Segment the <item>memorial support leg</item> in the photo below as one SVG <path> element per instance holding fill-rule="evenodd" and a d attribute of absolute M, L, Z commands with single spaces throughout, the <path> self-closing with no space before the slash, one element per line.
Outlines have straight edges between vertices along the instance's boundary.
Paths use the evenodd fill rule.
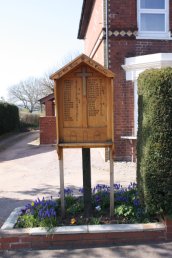
<path fill-rule="evenodd" d="M 61 208 L 61 215 L 64 216 L 65 212 L 65 205 L 64 196 L 65 198 L 64 193 L 64 173 L 63 158 L 63 149 L 61 149 L 60 152 L 59 158 L 59 162 L 60 178 L 60 192 Z"/>
<path fill-rule="evenodd" d="M 83 148 L 82 151 L 82 156 L 83 174 L 83 180 L 84 198 L 84 213 L 85 217 L 90 217 L 92 212 L 92 204 L 91 199 L 92 201 L 91 184 L 91 164 L 90 153 L 90 149 L 88 148 Z"/>
<path fill-rule="evenodd" d="M 110 149 L 110 217 L 113 217 L 114 213 L 114 167 L 113 160 L 112 149 Z"/>

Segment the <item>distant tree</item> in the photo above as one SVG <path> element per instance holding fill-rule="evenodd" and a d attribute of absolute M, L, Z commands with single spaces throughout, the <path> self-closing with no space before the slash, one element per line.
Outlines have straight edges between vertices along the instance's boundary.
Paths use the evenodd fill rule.
<path fill-rule="evenodd" d="M 44 75 L 44 76 L 39 79 L 39 82 L 44 93 L 44 95 L 46 95 L 50 94 L 54 92 L 54 82 L 49 78 L 51 74 L 52 74 L 58 70 L 62 67 L 64 66 L 78 56 L 81 53 L 78 51 L 74 51 L 76 52 L 70 52 L 65 54 L 61 61 L 57 65 L 52 68 L 47 72 Z"/>
<path fill-rule="evenodd" d="M 26 80 L 22 81 L 17 84 L 10 87 L 9 87 L 8 91 L 9 95 L 9 101 L 19 106 L 21 106 L 27 109 L 31 113 L 34 111 L 39 109 L 40 107 L 39 99 L 50 94 L 54 92 L 54 83 L 53 81 L 49 79 L 50 75 L 71 61 L 77 56 L 79 55 L 79 51 L 76 51 L 72 53 L 67 53 L 62 59 L 61 63 L 56 66 L 56 68 L 54 67 L 48 72 L 44 74 L 45 75 L 40 78 L 30 78 Z"/>
<path fill-rule="evenodd" d="M 82 53 L 78 52 L 80 51 L 73 51 L 75 52 L 71 52 L 65 53 L 67 54 L 63 56 L 65 57 L 63 57 L 61 62 L 60 63 L 61 68 L 62 67 L 66 65 L 66 64 L 70 62 Z"/>
<path fill-rule="evenodd" d="M 0 98 L 0 102 L 5 102 L 5 99 L 2 95 Z"/>
<path fill-rule="evenodd" d="M 50 94 L 54 92 L 54 82 L 49 78 L 50 76 L 53 72 L 48 72 L 50 73 L 45 73 L 43 77 L 39 79 L 39 82 L 42 89 L 44 93 L 44 95 L 46 95 Z"/>
<path fill-rule="evenodd" d="M 29 78 L 28 80 L 22 81 L 18 84 L 12 86 L 8 89 L 10 101 L 13 103 L 20 105 L 22 104 L 23 107 L 27 109 L 31 114 L 34 110 L 38 110 L 40 106 L 39 102 L 40 101 L 38 100 L 46 95 L 44 90 L 43 89 L 39 80 L 35 78 Z"/>

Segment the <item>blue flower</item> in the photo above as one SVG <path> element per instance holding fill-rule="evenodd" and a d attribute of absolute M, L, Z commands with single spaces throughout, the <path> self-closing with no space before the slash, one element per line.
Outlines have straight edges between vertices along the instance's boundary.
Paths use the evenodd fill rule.
<path fill-rule="evenodd" d="M 114 188 L 115 190 L 119 190 L 121 187 L 121 185 L 119 184 L 114 184 Z"/>
<path fill-rule="evenodd" d="M 96 195 L 98 196 L 95 196 L 95 198 L 96 202 L 100 202 L 101 200 L 100 196 Z"/>
<path fill-rule="evenodd" d="M 79 188 L 79 192 L 83 194 L 84 190 L 83 188 Z"/>
<path fill-rule="evenodd" d="M 64 191 L 64 193 L 66 196 L 73 195 L 73 190 L 69 188 L 65 188 Z"/>
<path fill-rule="evenodd" d="M 137 207 L 141 204 L 140 203 L 139 199 L 134 199 L 133 204 L 135 204 L 133 205 Z"/>

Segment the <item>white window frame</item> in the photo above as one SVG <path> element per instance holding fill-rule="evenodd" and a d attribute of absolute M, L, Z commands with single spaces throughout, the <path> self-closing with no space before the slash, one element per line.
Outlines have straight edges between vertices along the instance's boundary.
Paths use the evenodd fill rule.
<path fill-rule="evenodd" d="M 141 4 L 141 0 L 137 0 L 137 13 L 138 31 L 138 37 L 136 38 L 153 39 L 168 39 L 170 38 L 169 25 L 169 0 L 164 0 L 165 2 L 165 9 L 146 9 L 140 8 Z M 164 32 L 160 31 L 141 31 L 141 14 L 165 14 L 165 30 Z"/>

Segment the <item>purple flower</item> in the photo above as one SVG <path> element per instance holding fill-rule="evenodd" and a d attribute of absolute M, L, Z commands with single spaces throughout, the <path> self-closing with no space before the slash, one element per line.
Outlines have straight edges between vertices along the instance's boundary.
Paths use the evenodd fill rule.
<path fill-rule="evenodd" d="M 119 190 L 121 187 L 121 185 L 119 184 L 114 184 L 114 188 L 115 190 Z"/>
<path fill-rule="evenodd" d="M 139 199 L 134 199 L 133 204 L 135 204 L 133 205 L 137 207 L 141 204 L 140 203 Z"/>
<path fill-rule="evenodd" d="M 83 188 L 79 188 L 79 192 L 83 194 L 84 193 L 84 189 Z"/>
<path fill-rule="evenodd" d="M 52 196 L 50 200 L 45 200 L 44 196 L 42 200 L 38 199 L 34 201 L 34 204 L 27 204 L 23 211 L 23 213 L 25 209 L 25 213 L 30 214 L 32 214 L 34 216 L 38 216 L 40 220 L 47 218 L 57 217 L 56 216 L 56 210 L 55 210 L 57 206 L 57 202 L 52 199 Z"/>
<path fill-rule="evenodd" d="M 98 196 L 95 196 L 95 198 L 96 202 L 100 202 L 101 200 L 100 196 L 96 195 Z"/>

